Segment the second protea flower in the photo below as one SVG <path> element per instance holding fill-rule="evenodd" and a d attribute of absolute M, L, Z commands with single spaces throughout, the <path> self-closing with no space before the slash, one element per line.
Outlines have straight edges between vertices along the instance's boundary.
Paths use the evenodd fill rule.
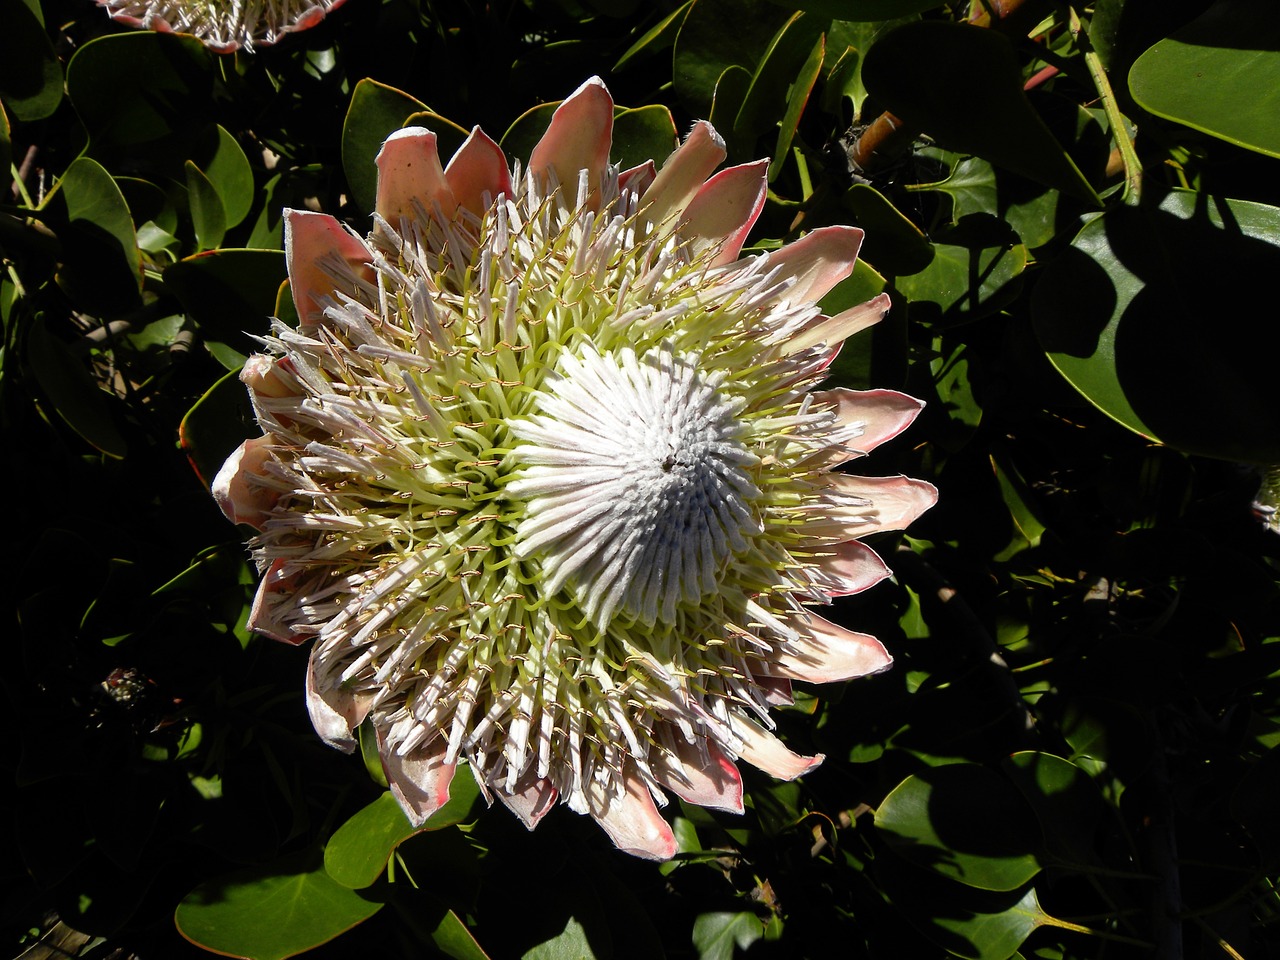
<path fill-rule="evenodd" d="M 346 0 L 96 0 L 107 9 L 113 19 L 133 26 L 165 33 L 177 32 L 191 34 L 217 52 L 225 53 L 273 44 L 286 35 L 315 26 L 332 10 L 342 5 Z"/>
<path fill-rule="evenodd" d="M 771 732 L 770 706 L 790 702 L 792 680 L 829 683 L 880 671 L 892 661 L 880 642 L 823 619 L 813 606 L 871 587 L 889 573 L 861 536 L 904 527 L 936 500 L 931 485 L 902 477 L 858 477 L 835 469 L 906 429 L 922 405 L 896 391 L 813 390 L 845 338 L 882 318 L 886 296 L 828 318 L 814 302 L 852 270 L 862 233 L 829 226 L 771 254 L 739 259 L 741 247 L 766 198 L 764 162 L 715 171 L 726 153 L 712 126 L 701 122 L 658 171 L 651 162 L 622 173 L 608 163 L 614 106 L 602 82 L 592 79 L 562 104 L 522 172 L 477 128 L 445 168 L 428 130 L 402 129 L 382 146 L 374 230 L 363 240 L 326 215 L 288 211 L 286 248 L 299 328 L 279 324 L 243 372 L 265 435 L 246 442 L 219 473 L 214 490 L 228 516 L 260 529 L 253 548 L 264 577 L 251 615 L 254 629 L 290 643 L 314 638 L 306 687 L 313 723 L 328 743 L 351 750 L 355 726 L 371 720 L 391 788 L 415 823 L 444 803 L 458 763 L 532 828 L 558 800 L 596 819 L 620 848 L 645 857 L 669 858 L 677 844 L 658 808 L 668 791 L 698 805 L 742 811 L 738 758 L 789 780 L 822 760 L 792 753 Z"/>

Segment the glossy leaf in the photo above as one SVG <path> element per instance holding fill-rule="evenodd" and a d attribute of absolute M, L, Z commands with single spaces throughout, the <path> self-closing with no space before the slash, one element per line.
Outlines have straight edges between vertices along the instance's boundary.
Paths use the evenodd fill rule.
<path fill-rule="evenodd" d="M 694 922 L 692 938 L 700 960 L 733 960 L 737 950 L 746 951 L 763 936 L 764 930 L 760 920 L 752 912 L 717 912 L 701 914 Z"/>
<path fill-rule="evenodd" d="M 48 36 L 37 5 L 29 5 L 17 0 L 0 0 L 0 20 L 5 26 L 0 32 L 0 98 L 19 121 L 30 122 L 46 118 L 54 112 L 61 101 L 63 93 L 62 69 Z"/>
<path fill-rule="evenodd" d="M 688 0 L 662 19 L 647 31 L 618 59 L 613 68 L 615 73 L 624 70 L 629 63 L 641 61 L 673 46 L 678 33 L 692 0 Z"/>
<path fill-rule="evenodd" d="M 141 159 L 150 166 L 170 161 L 177 167 L 197 152 L 196 147 L 216 145 L 216 130 L 206 121 L 212 90 L 211 53 L 193 36 L 145 31 L 130 31 L 95 38 L 78 49 L 67 64 L 67 93 L 89 133 L 93 154 L 107 161 L 118 155 Z"/>
<path fill-rule="evenodd" d="M 220 245 L 227 229 L 227 219 L 221 198 L 210 179 L 191 161 L 186 161 L 185 168 L 189 207 L 199 251 L 210 250 Z"/>
<path fill-rule="evenodd" d="M 254 186 L 253 173 L 248 160 L 236 139 L 223 127 L 217 126 L 218 146 L 212 157 L 202 167 L 202 171 L 216 190 L 223 207 L 227 229 L 233 228 L 240 224 L 250 211 L 254 196 Z"/>
<path fill-rule="evenodd" d="M 1273 279 L 1280 270 L 1280 209 L 1261 204 L 1180 192 L 1169 194 L 1157 205 L 1119 207 L 1091 221 L 1076 236 L 1069 251 L 1049 265 L 1031 300 L 1036 332 L 1051 361 L 1075 388 L 1112 418 L 1137 433 L 1192 453 L 1266 463 L 1280 462 L 1280 406 L 1275 402 L 1273 365 L 1268 352 L 1256 349 L 1258 308 L 1273 299 Z"/>
<path fill-rule="evenodd" d="M 801 118 L 823 64 L 825 53 L 825 44 L 821 35 L 792 83 L 787 99 L 787 107 L 780 124 L 773 158 L 768 169 L 768 176 L 771 181 L 776 178 L 789 154 Z"/>
<path fill-rule="evenodd" d="M 341 154 L 343 167 L 354 203 L 365 211 L 373 211 L 376 197 L 377 170 L 375 159 L 383 141 L 396 130 L 401 128 L 412 114 L 430 110 L 427 106 L 403 91 L 366 77 L 355 86 L 343 125 Z"/>
<path fill-rule="evenodd" d="M 393 795 L 385 792 L 338 828 L 329 841 L 325 851 L 325 868 L 337 883 L 355 889 L 370 886 L 380 876 L 396 846 L 417 833 L 439 829 L 459 823 L 468 817 L 479 793 L 478 785 L 466 770 L 451 783 L 449 801 L 417 829 L 408 820 Z"/>
<path fill-rule="evenodd" d="M 1129 70 L 1129 89 L 1137 103 L 1150 112 L 1246 148 L 1280 158 L 1280 19 L 1271 0 L 1218 0 L 1199 17 L 1144 52 Z"/>
<path fill-rule="evenodd" d="M 771 0 L 790 9 L 798 9 L 817 15 L 849 21 L 881 21 L 934 9 L 944 5 L 940 0 Z"/>
<path fill-rule="evenodd" d="M 452 909 L 445 909 L 441 919 L 431 932 L 431 938 L 436 947 L 443 953 L 454 960 L 490 960 L 489 954 L 486 953 L 464 923 Z"/>
<path fill-rule="evenodd" d="M 246 334 L 265 334 L 276 300 L 276 294 L 286 275 L 283 252 L 269 250 L 219 249 L 189 257 L 169 267 L 164 274 L 165 287 L 176 295 L 187 313 L 201 326 L 203 335 L 208 339 L 222 341 L 246 352 L 253 350 L 253 343 Z"/>
<path fill-rule="evenodd" d="M 865 237 L 859 255 L 859 262 L 865 261 L 873 265 L 882 273 L 894 276 L 911 275 L 924 269 L 934 260 L 935 252 L 932 245 L 917 225 L 910 220 L 879 191 L 868 184 L 856 184 L 844 194 L 842 205 L 855 218 L 854 222 L 864 229 Z"/>
<path fill-rule="evenodd" d="M 678 133 L 670 111 L 663 105 L 651 105 L 644 107 L 616 111 L 614 120 L 611 162 L 618 163 L 623 170 L 652 159 L 659 166 L 675 148 L 678 142 Z"/>
<path fill-rule="evenodd" d="M 1027 263 L 1027 250 L 1006 224 L 987 214 L 970 214 L 950 230 L 938 234 L 933 247 L 933 258 L 925 269 L 897 280 L 897 286 L 921 316 L 956 321 L 967 321 L 989 314 L 1010 301 L 1017 294 L 1019 279 Z"/>
<path fill-rule="evenodd" d="M 875 813 L 875 825 L 889 844 L 903 858 L 963 884 L 985 890 L 1010 891 L 1019 888 L 1037 874 L 1040 868 L 1034 852 L 1038 844 L 1034 822 L 1017 790 L 1002 776 L 976 764 L 954 764 L 936 767 L 905 779 L 887 796 Z"/>
<path fill-rule="evenodd" d="M 819 18 L 798 13 L 792 16 L 769 42 L 753 72 L 752 79 L 733 125 L 736 134 L 748 139 L 754 139 L 775 124 L 778 111 L 788 104 L 788 87 L 803 84 L 805 100 L 813 80 L 806 82 L 802 79 L 810 73 L 817 74 L 808 68 L 811 52 L 821 36 L 824 24 Z"/>
<path fill-rule="evenodd" d="M 1095 845 L 1095 836 L 1105 812 L 1105 805 L 1096 785 L 1084 771 L 1069 761 L 1049 753 L 1034 751 L 1023 751 L 1012 754 L 1001 766 L 1031 807 L 1039 822 L 1046 850 L 1053 857 L 1074 865 L 1090 865 L 1098 861 Z"/>
<path fill-rule="evenodd" d="M 694 0 L 680 30 L 674 49 L 673 82 L 677 94 L 690 110 L 698 116 L 707 116 L 717 82 L 728 67 L 738 65 L 752 74 L 779 29 L 791 18 L 791 14 L 764 0 Z M 731 129 L 733 124 L 717 124 L 721 130 Z"/>
<path fill-rule="evenodd" d="M 256 432 L 253 411 L 236 369 L 222 377 L 190 408 L 179 425 L 179 441 L 184 452 L 200 480 L 208 487 L 225 461 L 244 440 Z"/>
<path fill-rule="evenodd" d="M 961 153 L 970 153 L 1099 207 L 1098 196 L 1025 97 L 1020 67 L 1010 41 L 993 30 L 941 21 L 922 21 L 903 25 L 878 40 L 863 59 L 862 78 L 871 94 L 902 120 L 924 131 L 946 148 Z"/>
<path fill-rule="evenodd" d="M 0 191 L 8 193 L 12 180 L 11 166 L 12 158 L 12 149 L 10 124 L 2 101 L 0 101 Z"/>
<path fill-rule="evenodd" d="M 321 866 L 319 853 L 308 853 L 261 865 L 203 883 L 181 900 L 173 917 L 180 933 L 194 944 L 222 955 L 253 960 L 285 960 L 329 941 L 377 913 L 383 905 L 333 881 Z"/>
<path fill-rule="evenodd" d="M 112 313 L 129 308 L 138 302 L 142 282 L 140 253 L 131 215 L 123 196 L 109 173 L 97 162 L 87 157 L 79 157 L 69 165 L 60 182 L 56 203 L 65 211 L 66 225 L 59 232 L 63 247 L 62 266 L 58 274 L 58 282 L 72 299 L 84 309 Z"/>
<path fill-rule="evenodd" d="M 26 361 L 52 406 L 67 424 L 88 443 L 110 457 L 123 458 L 128 450 L 111 413 L 112 400 L 93 380 L 83 364 L 73 356 L 66 346 L 49 332 L 40 318 L 31 323 L 27 334 Z"/>

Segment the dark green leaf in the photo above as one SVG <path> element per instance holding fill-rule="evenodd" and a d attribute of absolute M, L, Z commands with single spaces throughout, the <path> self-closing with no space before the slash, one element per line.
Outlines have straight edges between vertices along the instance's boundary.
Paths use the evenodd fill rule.
<path fill-rule="evenodd" d="M 138 303 L 142 280 L 140 253 L 130 211 L 120 190 L 108 172 L 94 160 L 80 156 L 69 165 L 59 185 L 58 214 L 64 210 L 67 224 L 58 231 L 63 245 L 62 266 L 58 274 L 58 282 L 72 299 L 85 309 L 106 313 L 122 311 Z"/>
<path fill-rule="evenodd" d="M 1280 406 L 1274 402 L 1274 368 L 1268 351 L 1257 349 L 1257 308 L 1273 297 L 1272 282 L 1280 268 L 1280 210 L 1262 204 L 1177 192 L 1155 205 L 1117 208 L 1085 225 L 1066 254 L 1050 263 L 1031 301 L 1036 331 L 1052 362 L 1073 386 L 1108 415 L 1138 433 L 1196 454 L 1265 463 L 1280 462 Z"/>
<path fill-rule="evenodd" d="M 251 352 L 255 345 L 245 333 L 262 334 L 266 332 L 280 285 L 285 280 L 286 272 L 283 252 L 269 250 L 219 249 L 187 258 L 169 267 L 164 274 L 165 286 L 178 297 L 184 309 L 201 327 L 202 333 L 206 338 L 230 344 L 245 353 Z"/>
<path fill-rule="evenodd" d="M 192 161 L 186 161 L 185 166 L 186 182 L 191 216 L 199 251 L 213 250 L 221 244 L 227 227 L 226 214 L 217 190 L 207 176 Z"/>
<path fill-rule="evenodd" d="M 484 951 L 463 922 L 452 909 L 446 909 L 441 920 L 431 931 L 432 942 L 444 953 L 455 960 L 490 960 L 489 955 Z"/>
<path fill-rule="evenodd" d="M 671 113 L 665 106 L 652 105 L 639 108 L 622 110 L 615 113 L 611 161 L 620 164 L 623 171 L 651 159 L 660 167 L 678 143 L 678 134 Z"/>
<path fill-rule="evenodd" d="M 1019 288 L 1019 280 L 1027 262 L 1027 251 L 1006 223 L 986 214 L 969 214 L 950 230 L 939 233 L 933 246 L 933 259 L 924 270 L 898 279 L 897 288 L 912 302 L 913 312 L 919 319 L 961 321 L 973 320 L 997 310 L 1015 297 Z"/>
<path fill-rule="evenodd" d="M 67 93 L 90 135 L 92 154 L 107 162 L 118 155 L 134 166 L 140 161 L 176 172 L 184 160 L 216 147 L 216 131 L 207 120 L 212 91 L 212 56 L 196 38 L 182 34 L 165 34 L 149 31 L 131 31 L 95 38 L 76 51 L 67 67 Z"/>
<path fill-rule="evenodd" d="M 420 827 L 413 827 L 390 792 L 385 793 L 345 822 L 331 837 L 325 851 L 325 866 L 332 878 L 343 885 L 357 890 L 371 885 L 382 872 L 395 847 L 411 836 L 424 831 L 436 830 L 459 823 L 468 817 L 480 790 L 469 770 L 463 769 L 451 784 L 449 801 Z"/>
<path fill-rule="evenodd" d="M 752 79 L 733 125 L 735 133 L 747 140 L 753 140 L 777 123 L 778 114 L 788 102 L 788 86 L 804 85 L 806 99 L 813 80 L 803 84 L 802 80 L 810 71 L 808 62 L 815 44 L 819 42 L 825 23 L 818 17 L 795 14 L 784 24 L 770 41 L 753 72 Z"/>
<path fill-rule="evenodd" d="M 701 960 L 733 960 L 735 949 L 745 951 L 764 935 L 762 922 L 752 912 L 717 912 L 701 914 L 693 923 L 693 941 Z"/>
<path fill-rule="evenodd" d="M 799 9 L 817 15 L 848 21 L 878 21 L 901 17 L 937 8 L 943 5 L 942 0 L 771 0 L 776 3 L 792 9 Z"/>
<path fill-rule="evenodd" d="M 678 31 L 693 0 L 686 2 L 662 19 L 644 34 L 618 59 L 613 68 L 614 72 L 621 72 L 630 62 L 645 59 L 674 45 Z"/>
<path fill-rule="evenodd" d="M 62 69 L 48 35 L 36 4 L 29 5 L 18 0 L 0 0 L 0 22 L 4 25 L 0 32 L 0 98 L 17 119 L 27 123 L 51 116 L 61 101 L 63 93 Z"/>
<path fill-rule="evenodd" d="M 179 903 L 174 918 L 180 933 L 198 946 L 228 956 L 260 960 L 284 960 L 329 941 L 372 916 L 384 906 L 334 882 L 323 869 L 318 852 L 289 857 L 202 883 Z"/>
<path fill-rule="evenodd" d="M 1015 891 L 1037 874 L 1040 868 L 1033 850 L 1039 846 L 1036 827 L 1023 799 L 1009 781 L 984 767 L 972 764 L 943 765 L 905 779 L 885 799 L 875 813 L 875 825 L 899 856 L 968 886 L 995 891 Z"/>
<path fill-rule="evenodd" d="M 1046 849 L 1055 858 L 1077 866 L 1095 864 L 1098 860 L 1094 839 L 1100 822 L 1106 814 L 1106 805 L 1097 787 L 1087 774 L 1073 763 L 1051 754 L 1035 751 L 1022 751 L 1012 755 L 1003 764 L 1005 771 L 1032 808 L 1039 822 Z"/>
<path fill-rule="evenodd" d="M 1280 17 L 1272 0 L 1218 0 L 1204 14 L 1141 54 L 1129 72 L 1129 87 L 1134 98 L 1145 110 L 1243 147 L 1280 158 Z"/>
<path fill-rule="evenodd" d="M 249 212 L 253 202 L 254 188 L 253 174 L 247 158 L 236 139 L 222 127 L 218 125 L 218 145 L 214 154 L 202 167 L 203 172 L 216 190 L 224 209 L 227 229 L 240 225 Z"/>
<path fill-rule="evenodd" d="M 227 458 L 247 438 L 258 432 L 255 428 L 254 417 L 247 393 L 238 376 L 238 371 L 233 371 L 220 379 L 190 408 L 179 426 L 179 437 L 182 448 L 202 482 L 208 487 Z"/>
<path fill-rule="evenodd" d="M 787 97 L 787 106 L 781 122 L 773 158 L 768 169 L 768 176 L 771 181 L 778 175 L 788 155 L 802 115 L 823 64 L 825 53 L 825 43 L 820 35 L 807 59 L 794 79 Z"/>
<path fill-rule="evenodd" d="M 1021 71 L 1010 41 L 996 32 L 974 26 L 938 21 L 908 23 L 880 38 L 865 56 L 861 76 L 872 96 L 907 123 L 927 133 L 948 149 L 973 154 L 1099 207 L 1102 202 L 1025 97 Z"/>
<path fill-rule="evenodd" d="M 341 152 L 343 167 L 354 204 L 366 211 L 374 210 L 377 177 L 376 156 L 387 136 L 401 128 L 411 115 L 430 110 L 426 105 L 404 92 L 366 77 L 356 85 L 343 127 Z"/>
<path fill-rule="evenodd" d="M 752 74 L 779 29 L 791 19 L 791 14 L 763 0 L 695 0 L 681 26 L 674 50 L 673 81 L 676 92 L 689 110 L 699 116 L 707 116 L 717 83 L 728 66 L 740 66 Z M 723 133 L 732 128 L 732 124 L 721 123 L 716 125 Z"/>
<path fill-rule="evenodd" d="M 72 429 L 91 445 L 111 457 L 122 458 L 126 452 L 126 445 L 111 415 L 112 398 L 99 389 L 82 363 L 72 356 L 67 347 L 47 330 L 42 320 L 38 318 L 31 323 L 27 333 L 26 361 L 53 407 Z"/>
<path fill-rule="evenodd" d="M 842 199 L 842 206 L 854 216 L 852 222 L 866 231 L 859 259 L 875 265 L 879 272 L 895 276 L 914 274 L 926 268 L 935 258 L 934 248 L 916 224 L 903 215 L 885 196 L 869 184 L 857 184 L 849 189 Z"/>

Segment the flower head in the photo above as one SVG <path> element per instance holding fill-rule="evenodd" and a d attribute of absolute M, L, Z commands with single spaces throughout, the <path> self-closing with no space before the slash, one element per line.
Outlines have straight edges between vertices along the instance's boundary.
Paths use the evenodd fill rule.
<path fill-rule="evenodd" d="M 177 32 L 194 35 L 216 52 L 228 53 L 243 47 L 251 51 L 255 45 L 265 46 L 276 43 L 286 34 L 307 29 L 319 23 L 328 12 L 340 6 L 346 0 L 96 0 L 108 10 L 112 18 L 129 25 L 164 33 Z"/>
<path fill-rule="evenodd" d="M 770 731 L 769 706 L 790 701 L 791 681 L 832 682 L 877 672 L 892 662 L 881 643 L 822 618 L 812 606 L 871 587 L 889 573 L 861 536 L 903 528 L 936 500 L 931 485 L 902 477 L 859 477 L 833 469 L 905 430 L 922 404 L 894 391 L 813 390 L 844 338 L 882 318 L 886 296 L 828 318 L 814 302 L 852 270 L 862 232 L 848 227 L 825 227 L 772 254 L 740 258 L 740 248 L 766 197 L 763 162 L 714 171 L 726 153 L 712 126 L 700 122 L 666 162 L 620 172 L 608 163 L 613 106 L 604 84 L 592 79 L 561 105 L 522 173 L 478 127 L 444 168 L 431 132 L 407 127 L 381 148 L 374 231 L 362 240 L 324 214 L 286 213 L 286 251 L 299 328 L 278 324 L 243 372 L 265 435 L 245 443 L 221 470 L 213 489 L 229 517 L 258 527 L 254 553 L 264 574 L 250 625 L 291 643 L 314 637 L 306 688 L 313 724 L 330 744 L 351 750 L 355 726 L 371 719 L 391 789 L 416 823 L 444 803 L 458 762 L 465 760 L 482 788 L 534 827 L 557 800 L 596 819 L 621 849 L 659 859 L 676 851 L 672 831 L 657 810 L 669 791 L 695 804 L 741 812 L 739 757 L 778 777 L 795 778 L 822 760 L 793 754 Z"/>

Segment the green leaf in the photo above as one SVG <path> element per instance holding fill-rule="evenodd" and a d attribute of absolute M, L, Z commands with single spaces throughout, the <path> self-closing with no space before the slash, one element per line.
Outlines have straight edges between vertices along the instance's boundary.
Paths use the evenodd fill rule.
<path fill-rule="evenodd" d="M 992 30 L 942 21 L 921 21 L 905 24 L 879 39 L 865 55 L 862 76 L 871 95 L 905 122 L 924 131 L 948 149 L 977 156 L 1099 207 L 1102 202 L 1024 95 L 1021 70 L 1010 40 Z"/>
<path fill-rule="evenodd" d="M 1147 111 L 1240 146 L 1274 157 L 1280 157 L 1280 22 L 1273 0 L 1218 0 L 1202 15 L 1144 52 L 1131 67 L 1128 86 L 1135 100 Z"/>
<path fill-rule="evenodd" d="M 186 158 L 204 156 L 204 151 L 216 144 L 216 131 L 208 121 L 214 74 L 212 55 L 197 38 L 183 34 L 163 34 L 150 31 L 130 31 L 95 38 L 78 49 L 67 66 L 67 93 L 88 131 L 93 155 L 108 162 L 117 155 L 133 169 L 140 163 L 176 171 Z"/>
<path fill-rule="evenodd" d="M 1192 453 L 1262 463 L 1280 462 L 1280 403 L 1276 402 L 1274 364 L 1270 351 L 1257 348 L 1259 306 L 1274 299 L 1274 277 L 1280 274 L 1280 208 L 1177 191 L 1156 205 L 1118 207 L 1091 221 L 1080 231 L 1067 251 L 1048 265 L 1030 301 L 1035 329 L 1051 361 L 1075 388 L 1110 417 L 1139 434 Z"/>
<path fill-rule="evenodd" d="M 190 212 L 199 251 L 205 251 L 218 247 L 222 241 L 227 227 L 227 219 L 223 205 L 216 188 L 206 175 L 192 161 L 185 161 L 185 170 Z"/>
<path fill-rule="evenodd" d="M 247 392 L 239 379 L 237 370 L 224 375 L 189 409 L 179 426 L 179 442 L 198 477 L 208 487 L 227 458 L 245 439 L 258 433 Z"/>
<path fill-rule="evenodd" d="M 896 276 L 910 275 L 925 269 L 935 258 L 933 246 L 921 231 L 919 227 L 906 217 L 880 192 L 868 184 L 856 184 L 847 191 L 842 199 L 842 206 L 852 214 L 855 222 L 866 231 L 859 259 L 875 265 L 880 272 Z"/>
<path fill-rule="evenodd" d="M 220 249 L 195 255 L 172 265 L 164 273 L 165 288 L 177 296 L 187 314 L 198 323 L 205 338 L 226 343 L 247 354 L 255 348 L 255 344 L 246 334 L 263 334 L 267 331 L 280 285 L 286 278 L 284 255 L 280 250 Z"/>
<path fill-rule="evenodd" d="M 62 69 L 41 17 L 39 5 L 23 3 L 19 0 L 0 0 L 0 22 L 4 25 L 0 33 L 0 99 L 19 121 L 30 122 L 52 116 L 63 96 L 63 78 Z"/>
<path fill-rule="evenodd" d="M 12 180 L 11 168 L 12 164 L 12 152 L 10 124 L 2 102 L 0 102 L 0 192 L 8 194 Z"/>
<path fill-rule="evenodd" d="M 284 960 L 331 940 L 377 913 L 384 906 L 332 881 L 323 868 L 318 851 L 293 856 L 207 881 L 183 898 L 175 912 L 175 922 L 180 933 L 197 946 L 223 955 L 257 960 Z"/>
<path fill-rule="evenodd" d="M 969 321 L 989 314 L 1009 303 L 1020 290 L 1020 278 L 1027 264 L 1027 249 L 1007 224 L 987 214 L 969 214 L 949 230 L 937 234 L 933 249 L 933 259 L 924 270 L 898 279 L 896 286 L 912 303 L 913 313 L 917 319 L 934 320 L 943 319 L 954 322 Z"/>
<path fill-rule="evenodd" d="M 691 4 L 693 0 L 688 0 L 661 20 L 638 39 L 615 63 L 613 69 L 615 73 L 622 71 L 631 62 L 648 58 L 674 45 L 676 37 Z"/>
<path fill-rule="evenodd" d="M 875 813 L 875 825 L 889 845 L 904 859 L 968 886 L 991 891 L 1012 891 L 1022 886 L 1041 870 L 1033 851 L 1038 847 L 1038 832 L 1025 802 L 1007 778 L 975 764 L 948 764 L 906 778 L 885 799 Z"/>
<path fill-rule="evenodd" d="M 764 935 L 763 923 L 751 912 L 715 912 L 700 914 L 693 924 L 693 942 L 701 960 L 733 960 L 735 948 L 745 951 Z"/>
<path fill-rule="evenodd" d="M 789 154 L 801 117 L 822 67 L 825 55 L 825 41 L 820 35 L 807 59 L 792 84 L 788 93 L 786 110 L 780 124 L 774 155 L 768 170 L 768 177 L 770 181 L 776 178 Z"/>
<path fill-rule="evenodd" d="M 752 79 L 733 125 L 736 134 L 748 140 L 753 140 L 777 123 L 778 114 L 788 102 L 788 85 L 801 85 L 801 79 L 807 72 L 815 43 L 819 43 L 825 23 L 818 18 L 797 12 L 784 24 L 770 41 L 753 72 Z M 804 97 L 813 84 L 809 80 Z"/>
<path fill-rule="evenodd" d="M 431 931 L 430 935 L 433 942 L 443 953 L 455 960 L 490 960 L 489 955 L 484 951 L 463 922 L 452 909 L 446 909 L 440 921 Z"/>
<path fill-rule="evenodd" d="M 576 917 L 571 915 L 567 919 L 563 930 L 550 939 L 544 941 L 523 954 L 521 960 L 597 960 L 597 955 L 592 949 L 586 928 Z"/>
<path fill-rule="evenodd" d="M 344 823 L 331 837 L 325 851 L 325 866 L 332 878 L 340 884 L 355 889 L 367 887 L 377 880 L 395 848 L 406 839 L 421 832 L 441 829 L 466 820 L 479 794 L 478 785 L 466 769 L 451 783 L 450 800 L 421 826 L 415 828 L 405 816 L 399 804 L 390 792 L 384 793 Z"/>
<path fill-rule="evenodd" d="M 217 126 L 218 144 L 216 151 L 203 166 L 203 172 L 216 190 L 225 212 L 226 227 L 230 229 L 240 224 L 250 211 L 254 196 L 254 182 L 252 170 L 248 160 L 236 139 L 222 127 Z"/>
<path fill-rule="evenodd" d="M 717 82 L 728 67 L 739 66 L 752 73 L 780 28 L 791 19 L 792 14 L 764 0 L 694 0 L 680 28 L 673 55 L 673 82 L 676 93 L 690 111 L 699 116 L 708 116 Z M 732 123 L 716 125 L 723 134 L 732 128 Z"/>
<path fill-rule="evenodd" d="M 59 286 L 83 309 L 104 313 L 120 312 L 138 304 L 141 287 L 141 257 L 130 211 L 119 188 L 108 172 L 97 162 L 87 157 L 79 157 L 69 165 L 60 182 L 56 198 L 51 201 L 56 216 L 65 210 L 66 226 L 57 228 L 63 245 L 62 263 L 57 276 Z"/>
<path fill-rule="evenodd" d="M 64 344 L 47 330 L 41 318 L 35 318 L 28 328 L 26 340 L 26 361 L 53 407 L 67 424 L 87 442 L 105 454 L 118 459 L 123 458 L 127 451 L 125 441 L 121 435 L 110 412 L 114 400 L 97 386 L 83 364 L 74 357 Z"/>
<path fill-rule="evenodd" d="M 754 144 L 748 144 L 736 134 L 732 125 L 750 84 L 751 72 L 740 66 L 734 65 L 726 68 L 716 81 L 708 118 L 717 131 L 725 138 L 729 159 L 734 162 L 753 152 Z"/>
<path fill-rule="evenodd" d="M 1001 766 L 1030 805 L 1038 820 L 1047 852 L 1059 860 L 1077 866 L 1086 866 L 1099 862 L 1094 839 L 1100 823 L 1107 812 L 1106 804 L 1092 779 L 1074 763 L 1052 754 L 1035 751 L 1023 751 L 1011 755 Z"/>
<path fill-rule="evenodd" d="M 1008 507 L 1015 529 L 1014 540 L 995 559 L 1005 560 L 1025 548 L 1038 546 L 1046 529 L 1033 510 L 1034 496 L 1011 459 L 1003 453 L 996 453 L 990 459 L 1004 503 Z"/>
<path fill-rule="evenodd" d="M 387 136 L 401 128 L 412 114 L 430 110 L 427 106 L 408 94 L 366 77 L 355 86 L 343 126 L 341 152 L 343 167 L 354 204 L 366 211 L 374 210 L 377 177 L 376 156 Z"/>
<path fill-rule="evenodd" d="M 620 110 L 615 114 L 614 121 L 611 159 L 625 170 L 651 159 L 660 167 L 678 143 L 678 134 L 673 117 L 668 109 L 661 105 L 650 105 L 644 107 Z"/>
<path fill-rule="evenodd" d="M 943 6 L 943 0 L 772 0 L 772 2 L 794 9 L 798 9 L 821 16 L 848 21 L 880 21 L 914 14 Z"/>
<path fill-rule="evenodd" d="M 1008 892 L 993 892 L 974 889 L 946 880 L 934 873 L 913 867 L 893 856 L 877 858 L 875 869 L 883 889 L 893 903 L 921 933 L 952 955 L 970 960 L 1006 960 L 1014 955 L 1030 934 L 1040 926 L 1054 922 L 1041 909 L 1034 889 L 1029 887 Z"/>
<path fill-rule="evenodd" d="M 541 138 L 548 128 L 555 110 L 562 101 L 554 101 L 540 104 L 525 111 L 510 125 L 501 138 L 499 143 L 509 158 L 518 158 L 524 164 Z"/>

